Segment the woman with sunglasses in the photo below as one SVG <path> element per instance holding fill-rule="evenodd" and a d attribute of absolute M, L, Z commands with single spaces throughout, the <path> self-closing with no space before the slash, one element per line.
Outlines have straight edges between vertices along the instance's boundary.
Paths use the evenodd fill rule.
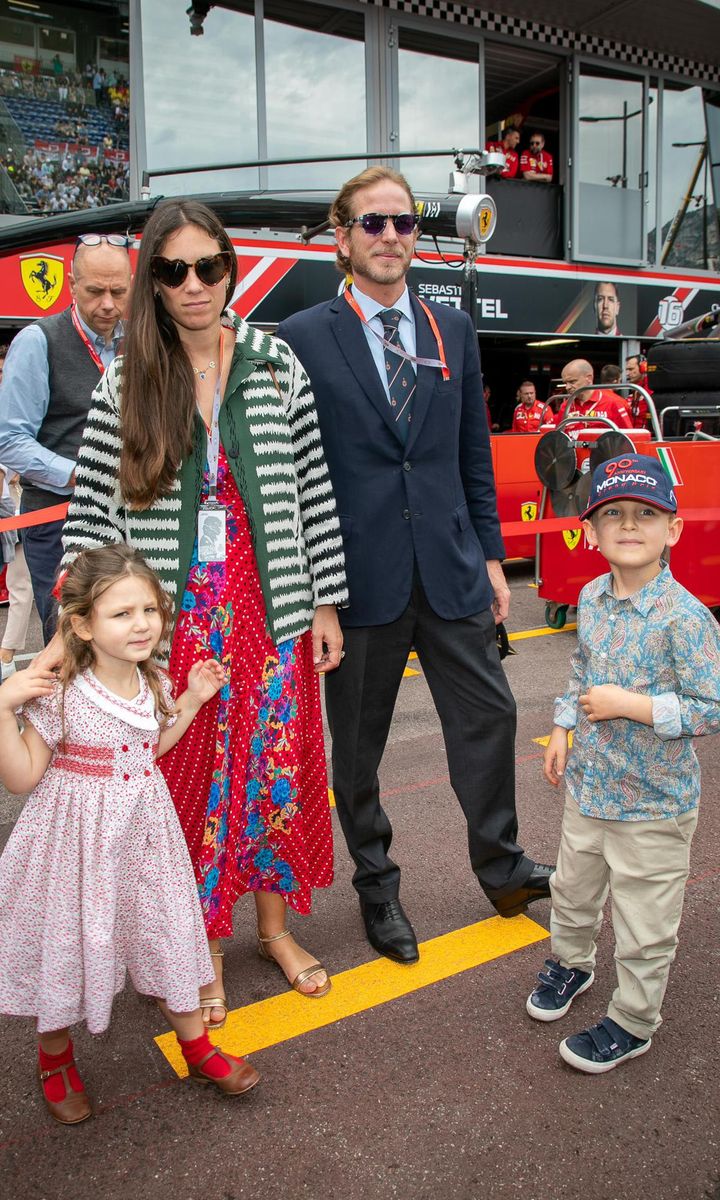
<path fill-rule="evenodd" d="M 335 607 L 347 603 L 342 541 L 307 377 L 287 345 L 252 328 L 226 309 L 234 293 L 238 266 L 232 244 L 213 211 L 195 202 L 170 199 L 157 207 L 143 231 L 122 357 L 97 389 L 79 456 L 76 492 L 65 529 L 66 559 L 92 544 L 126 539 L 141 552 L 176 600 L 176 618 L 169 666 L 180 691 L 193 661 L 211 654 L 223 664 L 231 680 L 161 762 L 193 859 L 217 979 L 202 994 L 204 1019 L 210 1028 L 221 1028 L 227 1015 L 220 938 L 231 936 L 233 907 L 240 894 L 254 892 L 259 953 L 280 966 L 292 988 L 313 999 L 327 994 L 331 983 L 322 965 L 296 943 L 286 925 L 287 907 L 308 914 L 313 889 L 332 882 L 332 846 L 317 675 L 339 665 L 342 640 Z"/>

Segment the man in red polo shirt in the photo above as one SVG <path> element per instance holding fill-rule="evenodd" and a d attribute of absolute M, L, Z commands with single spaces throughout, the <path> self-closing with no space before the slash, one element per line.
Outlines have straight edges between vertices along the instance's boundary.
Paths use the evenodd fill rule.
<path fill-rule="evenodd" d="M 530 381 L 522 381 L 518 393 L 520 403 L 515 407 L 511 432 L 534 432 L 538 430 L 543 422 L 543 413 L 546 406 L 537 399 L 535 385 Z"/>
<path fill-rule="evenodd" d="M 563 416 L 580 415 L 586 418 L 595 416 L 609 419 L 619 428 L 633 428 L 633 422 L 626 406 L 621 397 L 615 393 L 595 389 L 591 391 L 582 391 L 576 398 L 573 394 L 580 388 L 591 387 L 594 381 L 593 369 L 590 363 L 582 359 L 576 359 L 568 363 L 560 373 L 564 387 L 572 396 L 570 406 Z M 573 426 L 568 426 L 565 431 L 573 431 Z"/>
<path fill-rule="evenodd" d="M 528 148 L 521 152 L 519 166 L 520 174 L 524 180 L 548 183 L 552 183 L 553 171 L 553 159 L 551 154 L 544 149 L 545 143 L 544 137 L 539 131 L 533 131 L 530 136 Z"/>
<path fill-rule="evenodd" d="M 519 164 L 519 156 L 516 150 L 520 140 L 520 133 L 514 125 L 507 125 L 503 131 L 502 141 L 495 141 L 491 140 L 486 143 L 486 149 L 504 153 L 506 160 L 505 166 L 499 174 L 500 178 L 513 178 L 517 176 Z"/>

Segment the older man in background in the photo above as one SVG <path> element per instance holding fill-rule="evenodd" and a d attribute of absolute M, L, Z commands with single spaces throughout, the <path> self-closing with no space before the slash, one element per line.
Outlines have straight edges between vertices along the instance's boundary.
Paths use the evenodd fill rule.
<path fill-rule="evenodd" d="M 562 383 L 565 390 L 571 394 L 571 403 L 563 414 L 563 419 L 576 414 L 585 418 L 600 417 L 611 420 L 618 428 L 631 428 L 633 423 L 627 408 L 621 397 L 616 393 L 598 388 L 593 388 L 594 376 L 593 368 L 587 360 L 577 359 L 568 363 L 561 372 Z"/>
<path fill-rule="evenodd" d="M 114 359 L 122 333 L 121 322 L 129 296 L 131 277 L 127 238 L 122 235 L 86 234 L 80 236 L 69 276 L 72 305 L 63 311 L 27 326 L 17 334 L 8 351 L 0 392 L 0 460 L 10 472 L 18 472 L 23 489 L 21 513 L 33 512 L 58 505 L 72 493 L 75 481 L 75 461 L 94 390 L 104 370 Z M 25 554 L 46 644 L 55 632 L 56 606 L 52 593 L 61 556 L 62 519 L 28 527 L 22 534 Z"/>

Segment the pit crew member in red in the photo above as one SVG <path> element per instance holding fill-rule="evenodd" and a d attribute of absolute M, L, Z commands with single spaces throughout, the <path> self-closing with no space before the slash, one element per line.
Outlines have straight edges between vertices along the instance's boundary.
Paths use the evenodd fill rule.
<path fill-rule="evenodd" d="M 523 381 L 518 391 L 520 402 L 515 409 L 513 418 L 512 427 L 512 432 L 534 432 L 538 430 L 543 422 L 543 415 L 546 405 L 537 399 L 535 385 L 530 381 Z"/>
<path fill-rule="evenodd" d="M 518 175 L 519 161 L 519 156 L 517 152 L 517 147 L 520 141 L 520 133 L 514 125 L 507 125 L 504 130 L 502 140 L 491 140 L 486 143 L 486 149 L 503 153 L 506 159 L 505 167 L 499 173 L 500 178 L 514 178 Z"/>
<path fill-rule="evenodd" d="M 522 151 L 520 157 L 519 168 L 520 174 L 524 180 L 548 183 L 552 183 L 554 165 L 552 155 L 544 149 L 545 143 L 543 135 L 537 131 L 533 131 L 530 136 L 528 148 Z"/>
<path fill-rule="evenodd" d="M 561 410 L 563 417 L 577 414 L 586 418 L 596 416 L 611 420 L 618 428 L 633 428 L 633 422 L 624 401 L 614 392 L 598 389 L 590 391 L 583 390 L 577 396 L 573 395 L 567 411 Z M 590 363 L 582 359 L 576 359 L 568 363 L 560 373 L 565 390 L 572 394 L 583 388 L 588 388 L 593 384 L 594 378 L 593 369 Z M 566 432 L 572 431 L 573 426 L 567 426 Z"/>
<path fill-rule="evenodd" d="M 639 385 L 649 392 L 647 373 L 644 369 L 646 360 L 640 356 L 634 355 L 626 358 L 625 365 L 626 382 Z M 628 398 L 628 405 L 635 428 L 648 428 L 649 420 L 649 407 L 646 400 L 638 393 L 632 393 Z"/>

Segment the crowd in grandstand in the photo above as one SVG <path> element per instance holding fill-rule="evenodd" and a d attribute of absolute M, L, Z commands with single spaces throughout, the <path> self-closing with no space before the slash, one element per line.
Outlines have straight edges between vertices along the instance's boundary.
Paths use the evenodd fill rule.
<path fill-rule="evenodd" d="M 80 110 L 100 104 L 108 104 L 116 116 L 116 110 L 127 111 L 129 104 L 129 86 L 127 80 L 113 71 L 107 73 L 102 69 L 93 69 L 92 79 L 86 73 L 67 71 L 51 75 L 37 74 L 14 70 L 0 71 L 0 96 L 19 96 L 44 101 L 57 101 L 67 106 L 70 112 L 74 108 Z"/>
<path fill-rule="evenodd" d="M 83 71 L 67 71 L 57 55 L 50 75 L 21 70 L 0 70 L 0 100 L 6 100 L 8 109 L 21 130 L 27 148 L 22 156 L 11 147 L 4 147 L 0 160 L 28 211 L 34 213 L 54 213 L 96 207 L 128 198 L 129 165 L 126 152 L 129 120 L 129 88 L 125 77 L 88 63 Z M 41 120 L 37 117 L 31 131 L 18 112 L 17 101 L 43 107 Z"/>
<path fill-rule="evenodd" d="M 28 210 L 33 212 L 52 213 L 99 207 L 111 202 L 128 199 L 129 162 L 106 161 L 102 158 L 88 158 L 82 151 L 74 152 L 66 149 L 61 153 L 52 153 L 36 150 L 27 151 L 20 162 L 16 162 L 11 151 L 0 156 L 0 161 L 8 173 Z"/>

